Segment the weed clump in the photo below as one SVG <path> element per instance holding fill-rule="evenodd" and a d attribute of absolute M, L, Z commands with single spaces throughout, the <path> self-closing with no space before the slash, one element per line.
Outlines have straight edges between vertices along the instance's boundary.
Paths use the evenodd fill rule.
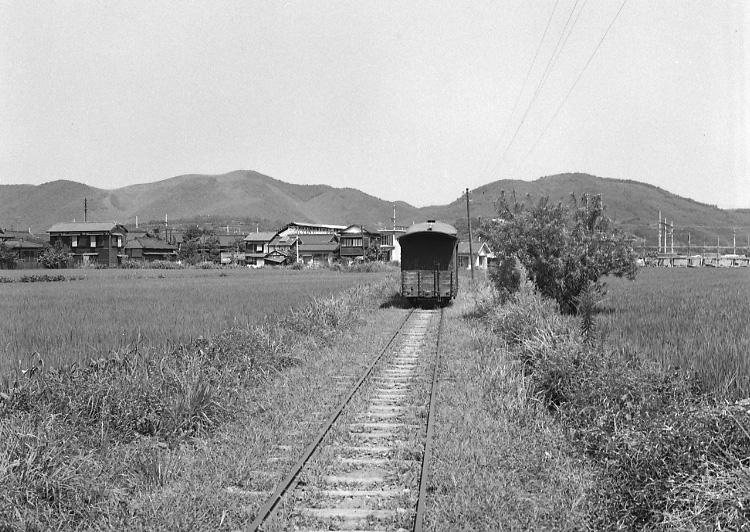
<path fill-rule="evenodd" d="M 40 357 L 31 360 L 31 365 L 15 375 L 4 375 L 0 381 L 0 525 L 8 524 L 4 530 L 98 529 L 102 518 L 113 512 L 126 521 L 133 494 L 163 487 L 178 475 L 179 466 L 170 452 L 199 438 L 208 437 L 240 407 L 248 389 L 271 380 L 301 360 L 295 356 L 295 348 L 305 342 L 328 342 L 370 301 L 375 302 L 382 287 L 359 286 L 336 297 L 313 299 L 308 306 L 292 311 L 289 316 L 248 327 L 234 327 L 209 338 L 200 337 L 187 344 L 171 347 L 158 354 L 142 354 L 137 345 L 89 361 L 48 368 Z"/>
<path fill-rule="evenodd" d="M 520 291 L 485 317 L 493 331 L 505 343 L 528 377 L 532 392 L 568 429 L 571 440 L 599 469 L 598 479 L 589 497 L 592 504 L 589 527 L 596 530 L 615 529 L 673 530 L 678 529 L 740 529 L 750 527 L 750 408 L 750 404 L 723 405 L 704 393 L 694 375 L 683 371 L 664 369 L 627 346 L 613 348 L 595 335 L 595 294 L 584 295 L 579 299 L 580 320 L 560 315 L 554 303 L 528 291 Z"/>

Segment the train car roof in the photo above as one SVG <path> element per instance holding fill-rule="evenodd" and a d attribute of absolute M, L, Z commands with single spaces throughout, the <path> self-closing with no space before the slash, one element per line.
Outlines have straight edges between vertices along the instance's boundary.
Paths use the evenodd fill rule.
<path fill-rule="evenodd" d="M 446 223 L 434 221 L 429 221 L 427 222 L 415 224 L 409 227 L 405 233 L 399 237 L 399 239 L 418 233 L 439 233 L 454 237 L 458 236 L 456 228 Z"/>

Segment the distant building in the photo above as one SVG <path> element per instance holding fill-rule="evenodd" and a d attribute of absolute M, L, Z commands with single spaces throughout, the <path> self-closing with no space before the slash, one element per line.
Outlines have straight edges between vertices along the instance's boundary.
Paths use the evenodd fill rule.
<path fill-rule="evenodd" d="M 113 267 L 118 265 L 124 255 L 124 247 L 126 242 L 127 228 L 114 222 L 70 222 L 56 224 L 48 230 L 50 237 L 50 243 L 53 247 L 57 242 L 61 242 L 71 250 L 72 259 L 75 264 L 91 262 L 106 266 Z"/>
<path fill-rule="evenodd" d="M 257 232 L 248 234 L 244 239 L 245 253 L 245 262 L 248 266 L 255 267 L 263 267 L 265 264 L 265 256 L 271 251 L 270 246 L 271 241 L 276 237 L 276 232 Z"/>
<path fill-rule="evenodd" d="M 350 261 L 363 260 L 366 255 L 367 250 L 371 244 L 379 242 L 379 233 L 368 230 L 363 226 L 354 224 L 343 229 L 339 234 L 339 252 L 341 259 Z"/>
<path fill-rule="evenodd" d="M 334 260 L 339 250 L 338 238 L 333 234 L 309 234 L 305 235 L 300 235 L 298 244 L 295 251 L 299 256 L 299 261 L 308 264 L 331 264 Z"/>
<path fill-rule="evenodd" d="M 398 241 L 398 238 L 405 233 L 407 228 L 398 226 L 392 229 L 382 229 L 378 230 L 380 237 L 379 241 L 381 253 L 385 256 L 384 260 L 399 262 L 401 261 L 401 247 Z"/>
<path fill-rule="evenodd" d="M 341 225 L 321 224 L 302 222 L 290 222 L 278 231 L 277 235 L 281 237 L 292 235 L 319 234 L 336 234 L 344 230 L 348 226 Z"/>
<path fill-rule="evenodd" d="M 471 252 L 474 258 L 474 268 L 482 270 L 487 269 L 488 263 L 488 259 L 492 253 L 486 242 L 471 242 Z M 470 269 L 470 249 L 469 242 L 459 242 L 458 247 L 458 268 Z"/>
<path fill-rule="evenodd" d="M 136 260 L 150 262 L 157 260 L 167 260 L 172 261 L 177 259 L 177 247 L 166 242 L 158 239 L 143 236 L 133 239 L 129 239 L 125 246 L 125 255 L 131 260 Z"/>

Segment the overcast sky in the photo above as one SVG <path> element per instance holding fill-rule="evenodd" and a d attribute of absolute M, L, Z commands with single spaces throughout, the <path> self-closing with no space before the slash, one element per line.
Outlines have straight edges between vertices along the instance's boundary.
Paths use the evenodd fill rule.
<path fill-rule="evenodd" d="M 418 206 L 448 203 L 463 191 L 503 178 L 530 179 L 572 170 L 653 184 L 683 196 L 724 207 L 750 207 L 750 2 L 693 0 L 623 0 L 473 1 L 187 1 L 40 2 L 0 0 L 0 184 L 73 180 L 108 189 L 191 173 L 217 174 L 246 168 L 292 183 L 354 187 L 387 200 L 403 200 Z"/>

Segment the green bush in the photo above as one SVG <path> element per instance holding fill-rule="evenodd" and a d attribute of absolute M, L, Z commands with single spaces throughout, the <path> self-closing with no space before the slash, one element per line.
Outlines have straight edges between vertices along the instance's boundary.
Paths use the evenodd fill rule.
<path fill-rule="evenodd" d="M 630 236 L 616 228 L 604 214 L 605 209 L 600 196 L 590 197 L 585 193 L 579 202 L 571 194 L 571 203 L 568 207 L 560 203 L 553 206 L 545 196 L 530 208 L 514 200 L 512 206 L 503 193 L 498 202 L 499 219 L 482 223 L 479 232 L 504 261 L 514 256 L 518 258 L 540 293 L 555 300 L 564 314 L 575 314 L 578 309 L 578 298 L 582 292 L 605 275 L 625 276 L 634 279 L 637 272 L 636 253 L 632 248 Z M 506 276 L 496 276 L 495 280 L 506 281 Z M 498 290 L 504 290 L 503 286 L 498 286 Z"/>
<path fill-rule="evenodd" d="M 15 267 L 17 260 L 17 254 L 12 250 L 2 241 L 0 241 L 0 268 L 8 269 L 12 269 Z"/>
<path fill-rule="evenodd" d="M 518 292 L 523 284 L 527 281 L 527 274 L 523 266 L 516 256 L 510 256 L 501 260 L 497 266 L 493 266 L 489 268 L 488 273 L 490 280 L 496 289 L 500 302 L 506 302 L 510 296 Z"/>
<path fill-rule="evenodd" d="M 662 369 L 629 347 L 614 347 L 587 341 L 576 320 L 560 315 L 552 305 L 537 295 L 521 291 L 486 317 L 495 333 L 505 341 L 531 380 L 534 395 L 564 422 L 574 443 L 601 471 L 594 491 L 589 495 L 595 509 L 590 516 L 589 528 L 597 530 L 675 530 L 742 529 L 750 524 L 750 414 L 750 402 L 745 406 L 729 406 L 714 403 L 690 374 Z"/>

